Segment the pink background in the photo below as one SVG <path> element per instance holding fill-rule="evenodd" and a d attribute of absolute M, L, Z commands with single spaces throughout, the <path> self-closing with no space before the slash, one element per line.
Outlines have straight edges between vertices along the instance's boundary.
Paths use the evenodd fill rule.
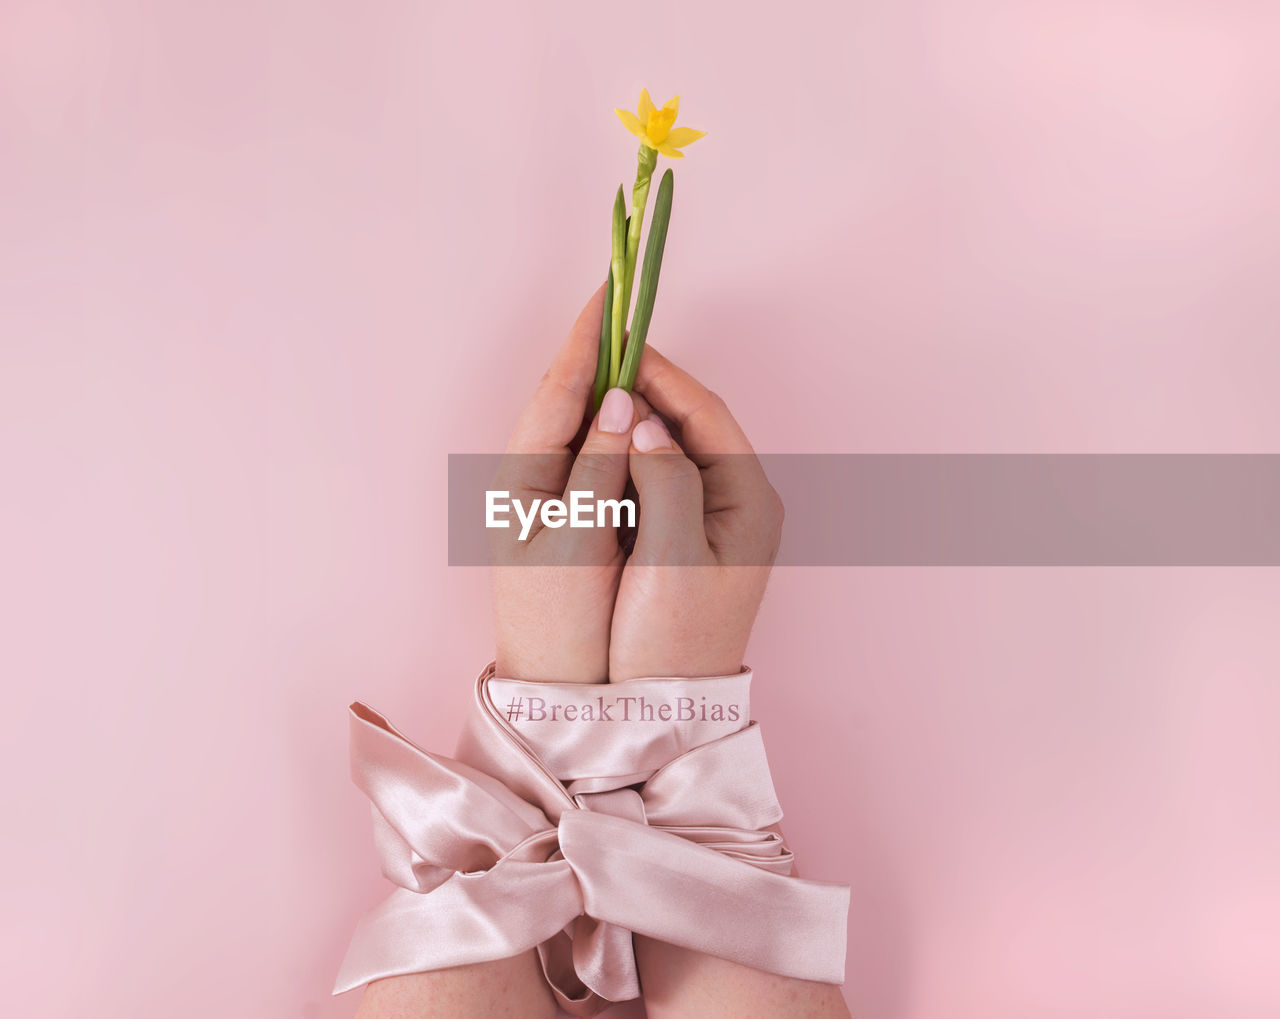
<path fill-rule="evenodd" d="M 706 2 L 538 5 L 6 1 L 0 9 L 0 415 L 3 726 L 5 1015 L 346 1017 L 358 998 L 327 996 L 353 923 L 381 894 L 365 802 L 347 780 L 346 703 L 366 699 L 428 747 L 450 750 L 472 678 L 492 653 L 486 573 L 445 565 L 445 454 L 499 449 L 521 403 L 606 266 L 608 206 L 635 153 L 611 108 L 682 92 L 682 122 L 710 131 L 681 165 L 653 342 L 724 395 L 762 451 L 1276 452 L 1280 439 L 1280 74 L 1277 5 L 1243 0 L 856 3 L 748 8 Z M 788 831 L 806 875 L 853 884 L 846 994 L 856 1016 L 895 1019 L 1262 1017 L 1280 1015 L 1280 575 L 1265 569 L 782 570 L 775 577 L 749 656 Z"/>

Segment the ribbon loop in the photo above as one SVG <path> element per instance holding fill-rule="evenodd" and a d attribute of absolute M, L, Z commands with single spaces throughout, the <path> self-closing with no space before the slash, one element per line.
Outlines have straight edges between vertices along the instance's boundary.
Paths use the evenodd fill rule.
<path fill-rule="evenodd" d="M 379 714 L 361 703 L 351 705 L 352 776 L 371 801 L 383 873 L 398 887 L 356 927 L 334 994 L 383 977 L 509 957 L 537 946 L 543 970 L 562 1008 L 581 1017 L 640 994 L 632 932 L 781 975 L 834 983 L 843 981 L 848 887 L 790 878 L 791 855 L 776 832 L 763 830 L 781 818 L 758 723 L 746 721 L 750 673 L 700 680 L 663 679 L 590 687 L 496 679 L 491 664 L 478 678 L 474 705 L 456 760 L 431 754 L 414 745 Z M 553 704 L 562 711 L 562 725 L 546 725 Z M 736 717 L 704 707 L 730 704 Z"/>

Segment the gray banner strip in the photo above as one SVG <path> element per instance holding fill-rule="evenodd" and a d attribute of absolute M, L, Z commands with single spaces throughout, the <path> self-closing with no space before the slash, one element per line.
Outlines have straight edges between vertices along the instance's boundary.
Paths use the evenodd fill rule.
<path fill-rule="evenodd" d="M 878 454 L 762 454 L 759 459 L 786 506 L 786 524 L 776 564 L 814 566 L 1280 566 L 1280 455 L 1274 454 Z M 492 532 L 486 528 L 486 495 L 502 457 L 488 454 L 456 454 L 449 457 L 449 564 L 489 565 Z M 517 559 L 532 566 L 555 560 L 534 552 Z M 639 501 L 639 527 L 644 528 L 643 501 Z"/>

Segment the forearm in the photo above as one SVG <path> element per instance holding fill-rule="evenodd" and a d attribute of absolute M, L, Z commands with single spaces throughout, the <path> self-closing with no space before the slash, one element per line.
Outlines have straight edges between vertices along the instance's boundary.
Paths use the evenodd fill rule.
<path fill-rule="evenodd" d="M 636 934 L 633 941 L 648 1019 L 682 1019 L 693 1014 L 703 1019 L 733 1019 L 753 1015 L 784 1016 L 793 1019 L 848 1019 L 850 1014 L 838 985 L 780 976 Z M 782 833 L 775 824 L 769 829 Z M 793 868 L 792 877 L 800 876 Z"/>
<path fill-rule="evenodd" d="M 512 958 L 427 972 L 409 974 L 373 981 L 366 988 L 355 1019 L 455 1019 L 459 1016 L 482 1017 L 520 1016 L 529 1019 L 552 1019 L 556 1014 L 555 1002 L 543 976 L 536 950 L 530 950 Z"/>
<path fill-rule="evenodd" d="M 633 940 L 648 1019 L 681 1019 L 693 1015 L 706 1019 L 739 1019 L 744 1016 L 785 1016 L 792 1019 L 849 1017 L 839 986 L 777 976 L 722 959 L 637 935 Z"/>

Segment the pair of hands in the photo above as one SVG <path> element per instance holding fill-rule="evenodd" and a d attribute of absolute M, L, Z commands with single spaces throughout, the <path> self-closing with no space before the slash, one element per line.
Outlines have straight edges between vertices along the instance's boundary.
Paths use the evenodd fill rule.
<path fill-rule="evenodd" d="M 596 500 L 623 498 L 629 478 L 638 494 L 639 511 L 634 546 L 628 554 L 616 527 L 536 528 L 521 542 L 516 528 L 492 530 L 497 628 L 496 672 L 507 678 L 588 683 L 660 676 L 712 676 L 738 673 L 780 538 L 783 509 L 748 441 L 721 398 L 648 345 L 644 350 L 633 394 L 611 389 L 594 420 L 590 415 L 604 293 L 603 285 L 585 306 L 517 424 L 494 484 L 529 506 L 533 499 L 568 499 L 571 491 L 591 491 Z"/>

